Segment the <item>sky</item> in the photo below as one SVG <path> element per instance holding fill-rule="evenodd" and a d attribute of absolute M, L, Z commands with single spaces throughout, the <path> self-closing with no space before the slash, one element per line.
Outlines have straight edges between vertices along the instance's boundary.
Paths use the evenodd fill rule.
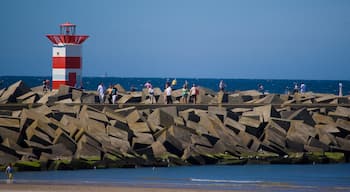
<path fill-rule="evenodd" d="M 44 35 L 59 33 L 59 24 L 68 21 L 77 25 L 77 34 L 85 34 L 91 36 L 83 44 L 83 76 L 98 76 L 129 77 L 202 78 L 286 79 L 317 80 L 350 80 L 350 1 L 346 0 L 153 0 L 64 0 L 57 1 L 42 0 L 0 0 L 0 21 L 1 25 L 0 36 L 0 76 L 51 76 L 52 57 L 52 44 Z"/>

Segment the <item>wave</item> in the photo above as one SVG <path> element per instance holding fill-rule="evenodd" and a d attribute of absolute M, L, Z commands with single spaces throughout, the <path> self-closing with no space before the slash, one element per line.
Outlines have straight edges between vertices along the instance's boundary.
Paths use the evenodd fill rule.
<path fill-rule="evenodd" d="M 191 178 L 190 180 L 193 182 L 202 182 L 219 183 L 227 183 L 244 184 L 250 184 L 261 183 L 264 181 L 254 180 L 224 180 L 208 179 L 203 179 Z"/>

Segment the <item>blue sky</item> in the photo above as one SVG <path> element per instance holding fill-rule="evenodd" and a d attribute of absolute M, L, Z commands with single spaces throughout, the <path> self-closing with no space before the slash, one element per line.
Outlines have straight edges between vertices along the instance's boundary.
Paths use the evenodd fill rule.
<path fill-rule="evenodd" d="M 57 1 L 37 0 L 33 1 L 19 0 L 1 0 L 0 5 L 0 19 L 1 23 L 0 38 L 0 75 L 51 76 L 51 43 L 44 34 L 59 33 L 59 24 L 69 21 L 77 25 L 77 33 L 91 35 L 83 45 L 83 75 L 88 76 L 103 76 L 106 72 L 109 76 L 124 77 L 232 78 L 267 79 L 321 79 L 350 80 L 350 0 L 295 0 L 291 1 L 275 0 L 156 0 L 103 0 L 99 1 L 85 0 L 63 0 Z"/>

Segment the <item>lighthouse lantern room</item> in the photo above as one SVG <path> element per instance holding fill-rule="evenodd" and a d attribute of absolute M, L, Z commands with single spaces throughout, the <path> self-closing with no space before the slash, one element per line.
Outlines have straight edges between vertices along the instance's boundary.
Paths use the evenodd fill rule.
<path fill-rule="evenodd" d="M 76 35 L 76 25 L 68 22 L 60 25 L 60 34 L 49 34 L 45 36 L 53 43 L 52 56 L 52 90 L 59 89 L 60 85 L 78 86 L 81 87 L 82 85 L 82 43 L 90 36 L 84 35 Z"/>

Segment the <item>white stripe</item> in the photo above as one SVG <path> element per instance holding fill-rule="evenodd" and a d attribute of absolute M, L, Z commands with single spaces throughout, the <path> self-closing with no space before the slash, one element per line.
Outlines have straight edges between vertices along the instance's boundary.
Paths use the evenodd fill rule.
<path fill-rule="evenodd" d="M 77 82 L 81 82 L 82 72 L 82 70 L 80 69 L 55 69 L 55 67 L 52 71 L 52 80 L 55 81 L 55 80 L 58 81 L 67 81 L 69 76 L 68 75 L 69 73 L 74 72 L 76 73 L 77 81 Z"/>
<path fill-rule="evenodd" d="M 52 56 L 55 57 L 81 57 L 82 53 L 82 49 L 81 45 L 60 45 L 62 46 L 57 45 L 53 47 L 52 52 Z"/>

